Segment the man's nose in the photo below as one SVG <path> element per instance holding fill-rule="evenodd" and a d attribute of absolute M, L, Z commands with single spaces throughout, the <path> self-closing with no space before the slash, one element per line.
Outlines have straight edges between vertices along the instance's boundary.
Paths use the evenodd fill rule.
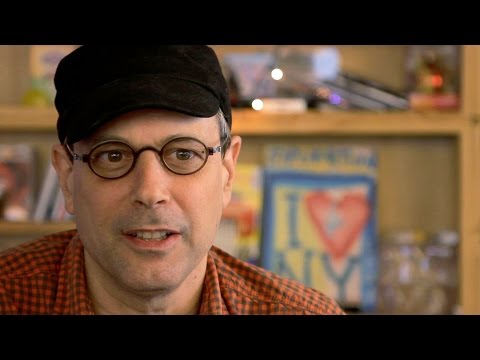
<path fill-rule="evenodd" d="M 132 170 L 134 182 L 133 187 L 133 191 L 134 201 L 143 205 L 149 208 L 153 208 L 158 205 L 169 201 L 171 197 L 169 189 L 171 184 L 174 180 L 172 175 L 161 162 L 159 155 L 155 151 L 146 150 L 139 154 L 134 169 Z"/>

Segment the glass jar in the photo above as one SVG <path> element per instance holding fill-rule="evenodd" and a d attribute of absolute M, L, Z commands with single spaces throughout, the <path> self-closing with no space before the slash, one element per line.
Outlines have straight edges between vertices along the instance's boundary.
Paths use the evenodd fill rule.
<path fill-rule="evenodd" d="M 379 313 L 388 314 L 427 314 L 432 313 L 431 300 L 432 294 L 436 291 L 435 282 L 428 266 L 427 258 L 422 247 L 426 240 L 426 233 L 421 230 L 403 230 L 393 232 L 387 235 L 381 245 L 380 260 L 380 270 L 378 286 L 378 309 Z"/>

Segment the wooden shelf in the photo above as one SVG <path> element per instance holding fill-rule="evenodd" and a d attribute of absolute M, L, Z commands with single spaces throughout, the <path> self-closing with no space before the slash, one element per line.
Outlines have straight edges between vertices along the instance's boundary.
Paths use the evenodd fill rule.
<path fill-rule="evenodd" d="M 52 233 L 76 228 L 74 224 L 70 222 L 62 223 L 48 222 L 44 223 L 22 222 L 16 222 L 0 221 L 0 238 L 4 236 L 8 237 L 11 236 L 28 236 L 33 238 L 37 236 L 40 236 Z"/>
<path fill-rule="evenodd" d="M 402 111 L 383 112 L 361 111 L 319 111 L 311 110 L 304 113 L 282 114 L 265 113 L 248 109 L 233 109 L 233 127 L 232 132 L 239 135 L 260 136 L 268 136 L 297 135 L 301 136 L 318 135 L 434 135 L 457 135 L 469 121 L 464 114 L 456 112 L 424 112 Z M 33 131 L 55 132 L 57 116 L 56 110 L 52 107 L 0 106 L 0 131 L 18 132 Z"/>
<path fill-rule="evenodd" d="M 363 111 L 351 112 L 333 112 L 309 111 L 304 113 L 286 114 L 270 114 L 246 109 L 235 111 L 233 115 L 233 126 L 232 133 L 240 135 L 289 136 L 296 135 L 300 136 L 321 135 L 414 135 L 424 136 L 457 135 L 468 125 L 469 121 L 465 115 L 457 112 L 380 112 Z"/>
<path fill-rule="evenodd" d="M 56 123 L 58 115 L 56 111 L 53 107 L 40 107 L 18 106 L 0 106 L 0 131 L 19 132 L 32 131 L 39 132 L 37 131 L 48 132 L 56 131 Z"/>

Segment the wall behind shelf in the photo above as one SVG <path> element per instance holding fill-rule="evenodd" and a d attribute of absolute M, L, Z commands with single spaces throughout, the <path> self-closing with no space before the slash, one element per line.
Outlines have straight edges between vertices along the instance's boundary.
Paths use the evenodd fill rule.
<path fill-rule="evenodd" d="M 17 105 L 21 103 L 22 96 L 28 89 L 30 85 L 29 68 L 29 45 L 0 45 L 0 104 L 5 105 Z"/>

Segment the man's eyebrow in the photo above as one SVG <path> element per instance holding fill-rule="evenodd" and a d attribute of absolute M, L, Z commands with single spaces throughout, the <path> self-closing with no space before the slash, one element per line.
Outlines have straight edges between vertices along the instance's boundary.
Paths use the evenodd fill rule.
<path fill-rule="evenodd" d="M 102 134 L 100 135 L 95 135 L 86 140 L 85 141 L 86 146 L 90 148 L 101 142 L 110 141 L 120 141 L 125 142 L 129 144 L 134 145 L 131 141 L 122 136 L 111 134 Z M 177 134 L 171 134 L 167 136 L 160 138 L 156 140 L 154 145 L 159 146 L 174 138 L 183 137 L 194 137 L 190 134 L 175 133 Z"/>
<path fill-rule="evenodd" d="M 89 147 L 91 147 L 101 142 L 108 141 L 117 141 L 128 142 L 126 138 L 116 135 L 110 135 L 104 134 L 106 135 L 95 135 L 85 140 L 85 144 Z"/>

